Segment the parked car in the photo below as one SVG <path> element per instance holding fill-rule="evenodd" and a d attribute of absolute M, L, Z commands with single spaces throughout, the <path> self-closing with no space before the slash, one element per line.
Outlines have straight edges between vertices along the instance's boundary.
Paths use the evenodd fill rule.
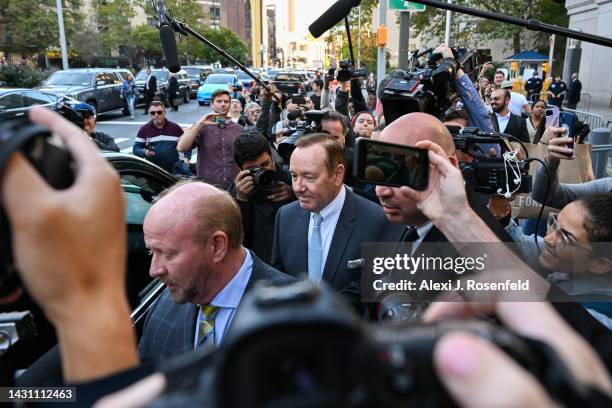
<path fill-rule="evenodd" d="M 274 83 L 280 91 L 285 93 L 288 95 L 298 94 L 303 95 L 305 94 L 304 85 L 301 75 L 296 73 L 284 72 L 279 72 L 274 78 Z"/>
<path fill-rule="evenodd" d="M 0 121 L 11 119 L 26 115 L 28 110 L 35 106 L 43 106 L 52 109 L 56 109 L 57 105 L 65 104 L 74 105 L 80 102 L 79 101 L 54 92 L 43 91 L 36 89 L 18 89 L 4 88 L 0 90 Z"/>
<path fill-rule="evenodd" d="M 165 68 L 152 69 L 152 74 L 156 77 L 157 85 L 157 90 L 156 94 L 164 103 L 167 108 L 169 105 L 166 92 L 168 86 L 169 70 Z M 189 103 L 191 91 L 191 80 L 188 73 L 184 70 L 181 70 L 175 74 L 179 84 L 179 94 L 184 103 Z M 144 103 L 144 91 L 146 76 L 146 70 L 141 70 L 135 77 L 136 84 L 138 89 L 138 95 L 136 101 L 136 105 Z"/>
<path fill-rule="evenodd" d="M 183 66 L 182 69 L 186 71 L 190 78 L 190 89 L 191 97 L 196 97 L 197 91 L 198 89 L 206 79 L 208 75 L 214 73 L 214 69 L 210 67 L 200 66 Z"/>
<path fill-rule="evenodd" d="M 129 70 L 121 69 L 97 68 L 87 68 L 85 69 L 70 69 L 57 71 L 50 76 L 38 89 L 48 91 L 55 92 L 94 106 L 97 114 L 121 110 L 125 116 L 130 114 L 125 100 L 121 97 L 120 90 L 124 79 L 129 74 Z"/>
<path fill-rule="evenodd" d="M 241 87 L 241 82 L 235 74 L 210 74 L 197 91 L 197 100 L 199 105 L 203 106 L 211 103 L 211 96 L 213 92 L 219 89 L 223 89 L 228 90 L 229 86 Z"/>
<path fill-rule="evenodd" d="M 250 90 L 250 89 L 254 84 L 255 83 L 253 79 L 247 74 L 244 71 L 240 70 L 236 70 L 236 75 L 240 81 L 244 89 Z"/>

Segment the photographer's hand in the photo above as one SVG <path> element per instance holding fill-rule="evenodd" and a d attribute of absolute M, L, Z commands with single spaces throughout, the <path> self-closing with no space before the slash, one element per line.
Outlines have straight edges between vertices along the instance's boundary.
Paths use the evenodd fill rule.
<path fill-rule="evenodd" d="M 434 364 L 443 383 L 460 405 L 470 407 L 483 406 L 551 406 L 550 399 L 542 387 L 535 379 L 508 356 L 492 345 L 470 335 L 457 333 L 444 336 L 437 344 L 434 354 Z M 611 396 L 612 390 L 612 382 L 603 364 L 592 348 L 558 315 L 549 303 L 541 302 L 454 303 L 433 303 L 425 314 L 424 321 L 432 321 L 447 318 L 470 318 L 478 316 L 495 315 L 508 328 L 520 335 L 542 341 L 553 348 L 577 380 L 584 384 L 592 385 Z"/>
<path fill-rule="evenodd" d="M 60 344 L 65 380 L 69 382 L 85 381 L 135 366 L 138 362 L 135 346 L 135 335 L 129 321 L 129 307 L 125 294 L 126 233 L 124 200 L 118 175 L 99 154 L 95 146 L 82 136 L 82 131 L 59 115 L 47 109 L 36 107 L 29 112 L 33 122 L 49 128 L 61 137 L 70 151 L 76 164 L 75 182 L 69 189 L 59 191 L 52 189 L 21 154 L 12 155 L 3 174 L 1 189 L 1 198 L 12 227 L 15 260 L 23 282 L 57 330 Z"/>
<path fill-rule="evenodd" d="M 285 183 L 279 182 L 276 187 L 276 191 L 272 194 L 267 196 L 267 199 L 274 202 L 284 202 L 294 197 L 294 193 L 291 187 Z"/>
<path fill-rule="evenodd" d="M 153 150 L 151 150 L 147 148 L 144 150 L 145 154 L 146 157 L 150 157 L 155 156 L 155 151 Z"/>
<path fill-rule="evenodd" d="M 250 170 L 244 170 L 239 172 L 234 182 L 236 187 L 236 199 L 239 201 L 248 201 L 255 188 L 253 178 L 250 174 Z"/>

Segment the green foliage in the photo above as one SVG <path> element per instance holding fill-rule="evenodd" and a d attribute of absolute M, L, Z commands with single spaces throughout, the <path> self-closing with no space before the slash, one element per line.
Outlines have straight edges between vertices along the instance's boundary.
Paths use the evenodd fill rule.
<path fill-rule="evenodd" d="M 163 52 L 161 48 L 160 39 L 158 30 L 148 25 L 140 25 L 133 30 L 132 39 L 134 46 L 148 58 L 154 60 L 163 58 Z"/>
<path fill-rule="evenodd" d="M 377 54 L 377 49 L 376 34 L 372 32 L 372 15 L 378 4 L 378 0 L 363 0 L 360 5 L 361 11 L 361 18 L 359 18 L 359 8 L 354 8 L 349 15 L 349 25 L 351 29 L 351 38 L 354 52 L 355 60 L 357 60 L 358 55 L 358 36 L 361 35 L 361 64 L 367 68 L 370 72 L 376 72 Z M 345 28 L 344 19 L 326 33 L 325 41 L 330 45 L 337 44 L 342 38 L 342 55 L 345 60 L 350 56 Z M 360 34 L 358 31 L 360 19 L 361 23 L 361 27 Z"/>
<path fill-rule="evenodd" d="M 0 81 L 6 82 L 9 87 L 24 88 L 31 88 L 39 85 L 46 78 L 43 74 L 33 69 L 26 65 L 10 65 L 0 69 Z"/>
<path fill-rule="evenodd" d="M 223 27 L 219 29 L 208 28 L 201 34 L 213 43 L 243 64 L 246 63 L 248 52 L 247 47 L 237 35 L 227 28 Z M 202 44 L 202 58 L 209 63 L 219 61 L 223 64 L 231 64 L 231 63 L 211 48 Z"/>
<path fill-rule="evenodd" d="M 528 30 L 517 26 L 455 13 L 452 22 L 451 33 L 452 45 L 462 45 L 475 46 L 478 40 L 485 40 L 506 39 L 511 40 L 512 47 L 509 51 L 516 53 L 529 49 L 539 49 L 546 48 L 548 43 L 548 34 L 540 33 L 534 36 L 527 35 Z M 569 21 L 563 0 L 505 0 L 501 2 L 492 2 L 488 0 L 454 0 L 455 4 L 463 5 L 486 11 L 495 12 L 524 19 L 536 19 L 546 23 L 567 27 Z M 411 21 L 418 34 L 422 34 L 426 39 L 443 41 L 444 35 L 446 11 L 427 6 L 425 12 L 411 14 Z"/>
<path fill-rule="evenodd" d="M 6 29 L 7 41 L 3 51 L 20 53 L 24 56 L 30 56 L 42 52 L 52 47 L 59 48 L 59 30 L 55 0 L 0 0 L 0 25 Z M 76 32 L 82 21 L 82 16 L 78 11 L 82 0 L 64 0 L 63 15 L 66 37 L 68 38 Z"/>
<path fill-rule="evenodd" d="M 100 48 L 101 41 L 99 32 L 92 27 L 88 26 L 83 26 L 81 30 L 72 35 L 70 39 L 70 50 L 75 52 L 78 56 L 78 57 L 89 65 L 92 64 L 94 57 L 100 54 L 101 46 Z"/>
<path fill-rule="evenodd" d="M 118 49 L 118 45 L 130 45 L 132 30 L 130 25 L 130 21 L 135 14 L 134 9 L 134 2 L 131 0 L 92 0 L 92 6 L 94 9 L 98 27 L 100 34 L 100 50 L 105 55 L 111 55 L 111 51 Z"/>

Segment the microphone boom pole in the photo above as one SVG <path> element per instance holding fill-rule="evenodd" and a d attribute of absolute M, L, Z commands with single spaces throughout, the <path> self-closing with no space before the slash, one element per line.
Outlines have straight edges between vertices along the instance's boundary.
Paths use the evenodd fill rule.
<path fill-rule="evenodd" d="M 254 74 L 232 56 L 198 33 L 186 24 L 177 19 L 155 6 L 158 14 L 162 15 L 165 20 L 173 29 L 175 31 L 185 36 L 190 35 L 214 49 L 215 51 L 223 56 L 237 66 L 250 77 L 267 90 L 270 92 L 269 85 L 265 84 L 261 79 Z M 163 1 L 159 0 L 159 3 L 163 5 Z"/>
<path fill-rule="evenodd" d="M 439 0 L 413 0 L 414 2 L 433 7 L 493 20 L 524 27 L 530 30 L 550 33 L 608 47 L 612 47 L 612 39 L 569 29 L 550 24 L 544 23 L 534 19 L 528 20 L 492 12 L 475 9 L 451 3 L 447 3 Z"/>

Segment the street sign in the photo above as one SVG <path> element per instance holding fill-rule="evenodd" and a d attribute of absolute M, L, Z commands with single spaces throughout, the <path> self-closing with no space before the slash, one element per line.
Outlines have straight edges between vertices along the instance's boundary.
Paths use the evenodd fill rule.
<path fill-rule="evenodd" d="M 413 2 L 401 0 L 389 0 L 389 9 L 393 10 L 406 11 L 417 12 L 421 12 L 425 10 L 425 5 Z"/>

